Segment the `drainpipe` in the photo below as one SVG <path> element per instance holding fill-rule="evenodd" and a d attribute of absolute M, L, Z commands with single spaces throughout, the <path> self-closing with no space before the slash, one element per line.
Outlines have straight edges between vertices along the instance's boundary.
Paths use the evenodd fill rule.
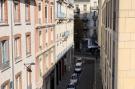
<path fill-rule="evenodd" d="M 11 17 L 11 44 L 12 56 L 12 89 L 14 89 L 14 60 L 13 47 L 13 43 L 14 39 L 13 34 L 13 12 L 11 11 L 13 11 L 12 7 L 13 9 L 12 5 L 13 7 L 12 3 L 13 5 L 13 0 L 10 0 L 10 7 L 11 15 L 10 13 Z"/>

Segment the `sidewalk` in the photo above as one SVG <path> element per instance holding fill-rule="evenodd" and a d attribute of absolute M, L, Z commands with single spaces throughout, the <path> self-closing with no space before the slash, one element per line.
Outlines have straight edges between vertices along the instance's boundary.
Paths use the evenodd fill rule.
<path fill-rule="evenodd" d="M 99 60 L 101 59 L 98 59 L 96 65 L 96 87 L 95 85 L 94 89 L 102 89 L 102 80 L 101 75 L 100 64 Z"/>
<path fill-rule="evenodd" d="M 71 70 L 66 72 L 66 73 L 62 78 L 62 79 L 59 83 L 59 85 L 55 88 L 58 89 L 66 89 L 68 83 L 72 73 L 73 73 L 73 68 L 71 68 Z"/>

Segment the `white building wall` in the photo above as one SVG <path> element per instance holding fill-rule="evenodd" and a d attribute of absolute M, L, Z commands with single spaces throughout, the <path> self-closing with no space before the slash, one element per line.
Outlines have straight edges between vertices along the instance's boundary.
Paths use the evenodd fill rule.
<path fill-rule="evenodd" d="M 56 56 L 55 54 L 56 58 L 56 61 L 58 61 L 68 50 L 69 49 L 72 47 L 73 43 L 73 29 L 74 31 L 73 26 L 73 20 L 70 22 L 68 22 L 69 19 L 73 19 L 74 15 L 73 14 L 73 8 L 70 8 L 66 6 L 69 4 L 62 3 L 61 5 L 61 11 L 63 13 L 57 12 L 58 11 L 60 11 L 60 10 L 58 10 L 59 9 L 57 6 L 58 2 L 57 4 L 57 1 L 55 5 L 56 9 L 55 11 L 58 15 L 55 14 L 57 20 L 58 20 L 61 19 L 65 20 L 61 23 L 57 23 L 57 21 L 56 22 L 55 30 L 57 31 L 55 31 L 56 35 L 55 33 L 56 43 Z M 65 33 L 69 33 L 68 36 L 67 40 L 64 41 L 64 37 L 61 36 Z M 63 15 L 64 13 L 64 17 Z M 58 16 L 59 14 L 59 18 Z"/>
<path fill-rule="evenodd" d="M 27 63 L 34 62 L 34 57 L 35 59 L 34 55 L 35 53 L 34 46 L 35 48 L 34 41 L 35 40 L 34 33 L 34 16 L 33 11 L 34 13 L 34 7 L 33 2 L 31 3 L 30 8 L 30 23 L 31 21 L 30 25 L 26 25 L 25 18 L 25 7 L 24 0 L 20 0 L 20 4 L 21 22 L 19 25 L 15 25 L 14 21 L 13 8 L 14 8 L 13 6 L 13 2 L 9 0 L 8 1 L 8 24 L 6 25 L 2 25 L 0 22 L 0 37 L 7 36 L 9 36 L 9 49 L 10 57 L 9 55 L 10 64 L 9 68 L 3 69 L 5 70 L 0 70 L 0 89 L 1 87 L 1 86 L 5 81 L 10 80 L 10 82 L 13 82 L 12 76 L 14 76 L 14 88 L 15 86 L 15 75 L 20 72 L 22 73 L 22 89 L 27 89 L 26 72 L 26 66 L 25 68 L 24 63 Z M 14 51 L 14 42 L 13 43 L 13 49 L 12 46 L 11 31 L 13 32 L 13 35 L 17 34 L 21 34 L 21 48 L 22 56 L 20 60 L 19 58 L 20 62 L 15 62 L 15 60 L 13 55 L 13 59 L 12 58 L 12 50 Z M 26 40 L 25 33 L 28 33 L 26 32 L 31 32 L 31 56 L 27 57 L 26 54 Z M 33 86 L 32 88 L 34 89 L 35 85 L 35 77 L 34 66 L 30 67 L 32 68 L 32 86 Z M 12 61 L 13 60 L 14 60 L 13 62 L 13 66 L 12 65 Z M 13 73 L 14 71 L 14 75 L 11 74 Z M 13 72 L 12 71 L 13 68 L 14 68 Z M 12 8 L 11 6 L 12 4 Z M 12 15 L 12 19 L 11 17 Z M 14 38 L 13 40 L 14 41 Z M 13 54 L 14 55 L 14 53 Z"/>

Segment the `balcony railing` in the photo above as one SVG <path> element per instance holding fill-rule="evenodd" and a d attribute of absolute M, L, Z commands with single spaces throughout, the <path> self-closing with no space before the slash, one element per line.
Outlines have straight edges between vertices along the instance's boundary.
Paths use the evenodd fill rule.
<path fill-rule="evenodd" d="M 10 66 L 10 64 L 9 60 L 4 63 L 1 63 L 0 66 L 0 70 L 2 70 Z"/>

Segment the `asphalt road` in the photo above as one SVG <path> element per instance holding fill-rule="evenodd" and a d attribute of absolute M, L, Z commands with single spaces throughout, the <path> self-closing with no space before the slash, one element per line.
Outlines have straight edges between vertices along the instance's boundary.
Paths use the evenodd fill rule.
<path fill-rule="evenodd" d="M 85 62 L 82 73 L 81 74 L 81 75 L 78 86 L 77 85 L 77 89 L 93 89 L 94 79 L 94 61 L 89 60 L 88 62 L 88 60 L 86 61 Z"/>
<path fill-rule="evenodd" d="M 79 82 L 77 86 L 77 89 L 93 89 L 94 79 L 94 74 L 95 68 L 94 64 L 95 66 L 94 62 L 93 57 L 83 56 L 83 60 L 84 60 L 82 73 L 81 73 Z M 67 84 L 68 84 L 71 77 L 71 75 L 73 72 L 74 68 L 73 67 L 72 71 L 67 72 L 64 77 L 63 77 L 61 82 L 60 83 L 58 87 L 57 85 L 57 89 L 66 89 Z M 88 57 L 87 58 L 87 59 L 84 58 Z"/>

